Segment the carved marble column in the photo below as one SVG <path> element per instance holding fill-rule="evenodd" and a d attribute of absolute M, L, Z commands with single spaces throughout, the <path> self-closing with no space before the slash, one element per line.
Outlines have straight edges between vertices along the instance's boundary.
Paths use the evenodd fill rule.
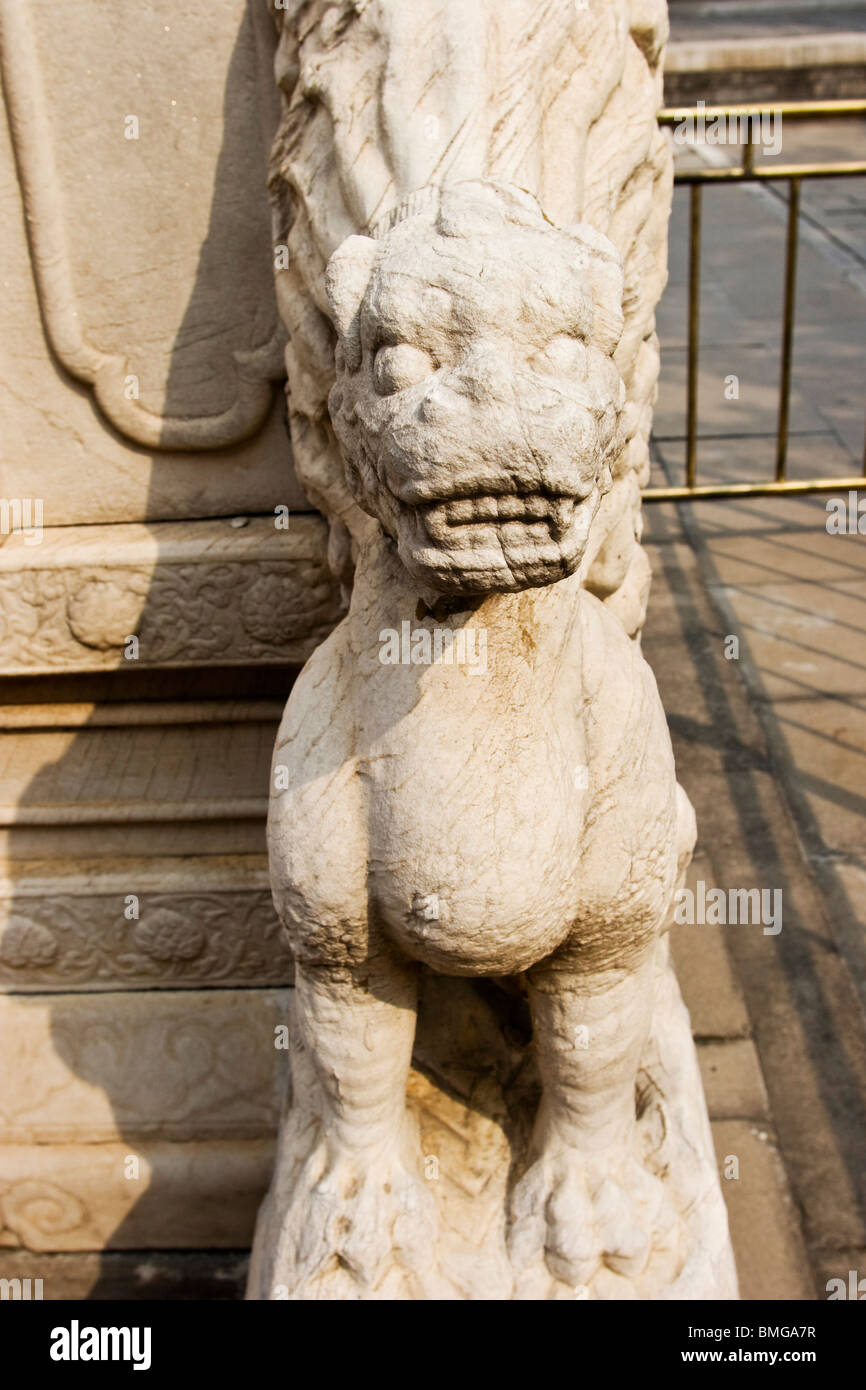
<path fill-rule="evenodd" d="M 283 1120 L 275 1176 L 257 1225 L 250 1298 L 736 1298 L 736 1280 L 690 1027 L 668 959 L 665 933 L 671 902 L 695 843 L 694 813 L 677 782 L 664 712 L 638 642 L 650 583 L 639 523 L 658 364 L 653 312 L 664 282 L 671 158 L 655 123 L 666 22 L 664 4 L 623 0 L 418 0 L 301 0 L 276 10 L 282 117 L 272 163 L 280 311 L 288 330 L 289 406 L 296 466 L 308 495 L 331 520 L 330 563 L 351 596 L 348 616 L 312 656 L 291 694 L 274 753 L 269 834 L 273 896 L 297 961 L 292 1102 Z"/>

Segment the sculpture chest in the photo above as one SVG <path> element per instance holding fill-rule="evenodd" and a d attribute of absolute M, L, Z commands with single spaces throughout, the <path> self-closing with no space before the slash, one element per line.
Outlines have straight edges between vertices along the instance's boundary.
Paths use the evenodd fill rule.
<path fill-rule="evenodd" d="M 447 973 L 484 974 L 525 969 L 555 950 L 594 895 L 594 885 L 582 885 L 581 864 L 586 835 L 591 781 L 579 686 L 580 662 L 528 662 L 516 651 L 497 653 L 495 629 L 487 669 L 442 665 L 376 673 L 363 696 L 362 717 L 375 706 L 377 727 L 357 762 L 367 816 L 371 905 L 404 951 Z M 385 725 L 379 712 L 387 706 L 392 717 Z"/>
<path fill-rule="evenodd" d="M 348 943 L 365 950 L 366 923 L 375 922 L 409 955 L 446 974 L 497 975 L 522 972 L 550 955 L 565 939 L 586 945 L 580 957 L 595 961 L 651 934 L 663 914 L 676 874 L 676 809 L 672 750 L 654 680 L 635 646 L 601 604 L 569 582 L 531 596 L 497 597 L 471 620 L 486 636 L 486 664 L 383 662 L 386 616 L 362 603 L 313 657 L 292 694 L 278 741 L 274 769 L 285 759 L 289 790 L 272 799 L 269 830 L 274 888 L 298 950 L 315 957 L 341 959 Z M 339 681 L 345 672 L 353 674 L 347 690 Z M 638 855 L 643 872 L 632 873 Z"/>

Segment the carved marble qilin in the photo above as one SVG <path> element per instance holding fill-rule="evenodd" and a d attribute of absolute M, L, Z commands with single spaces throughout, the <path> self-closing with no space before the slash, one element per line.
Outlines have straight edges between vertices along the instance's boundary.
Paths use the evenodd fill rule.
<path fill-rule="evenodd" d="M 665 947 L 669 908 L 695 844 L 694 812 L 677 781 L 664 711 L 638 641 L 649 586 L 638 511 L 658 364 L 653 312 L 663 284 L 671 161 L 655 122 L 666 11 L 651 0 L 550 0 L 314 3 L 282 9 L 277 72 L 284 108 L 271 170 L 278 240 L 289 252 L 277 288 L 287 330 L 290 416 L 298 475 L 331 522 L 330 562 L 351 594 L 348 615 L 308 662 L 289 700 L 275 749 L 269 832 L 274 899 L 297 963 L 294 1095 L 282 1126 L 275 1176 L 258 1222 L 249 1289 L 250 1298 L 736 1298 L 736 1282 L 692 1038 Z"/>

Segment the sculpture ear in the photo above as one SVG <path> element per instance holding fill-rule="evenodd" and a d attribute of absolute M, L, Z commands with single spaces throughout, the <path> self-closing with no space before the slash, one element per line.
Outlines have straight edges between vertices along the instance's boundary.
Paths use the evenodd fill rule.
<path fill-rule="evenodd" d="M 332 254 L 326 270 L 325 283 L 332 316 L 341 341 L 347 367 L 352 372 L 357 371 L 361 363 L 360 310 L 378 251 L 377 242 L 368 236 L 351 235 Z"/>
<path fill-rule="evenodd" d="M 614 245 L 602 234 L 587 224 L 578 224 L 568 228 L 569 234 L 583 246 L 587 259 L 587 273 L 592 290 L 594 310 L 593 335 L 599 347 L 612 356 L 622 335 L 624 324 L 622 309 L 624 281 L 620 255 Z"/>

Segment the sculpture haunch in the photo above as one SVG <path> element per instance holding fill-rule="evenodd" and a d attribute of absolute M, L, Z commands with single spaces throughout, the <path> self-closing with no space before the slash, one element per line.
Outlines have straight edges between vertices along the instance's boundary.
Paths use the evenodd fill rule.
<path fill-rule="evenodd" d="M 333 559 L 352 586 L 349 614 L 308 663 L 293 689 L 276 744 L 269 836 L 274 896 L 298 965 L 292 1099 L 282 1127 L 274 1182 L 258 1220 L 248 1295 L 255 1298 L 735 1298 L 732 1257 L 689 1023 L 667 960 L 664 934 L 672 899 L 695 844 L 694 814 L 677 781 L 664 712 L 637 639 L 647 589 L 635 505 L 655 373 L 645 371 L 653 311 L 628 291 L 631 255 L 587 219 L 558 228 L 528 190 L 492 174 L 487 160 L 474 178 L 445 177 L 405 190 L 395 176 L 382 214 L 337 239 L 348 186 L 335 174 L 316 219 L 296 191 L 286 234 L 298 251 L 290 287 L 279 287 L 292 338 L 287 363 L 298 471 L 334 522 Z M 301 186 L 297 170 L 323 167 L 307 141 L 323 70 L 304 86 L 304 43 L 323 44 L 347 65 L 403 33 L 393 0 L 374 5 L 299 6 L 283 23 L 300 56 L 288 86 L 276 181 Z M 331 122 L 336 168 L 356 170 L 358 160 Z M 547 8 L 572 35 L 572 5 Z"/>

